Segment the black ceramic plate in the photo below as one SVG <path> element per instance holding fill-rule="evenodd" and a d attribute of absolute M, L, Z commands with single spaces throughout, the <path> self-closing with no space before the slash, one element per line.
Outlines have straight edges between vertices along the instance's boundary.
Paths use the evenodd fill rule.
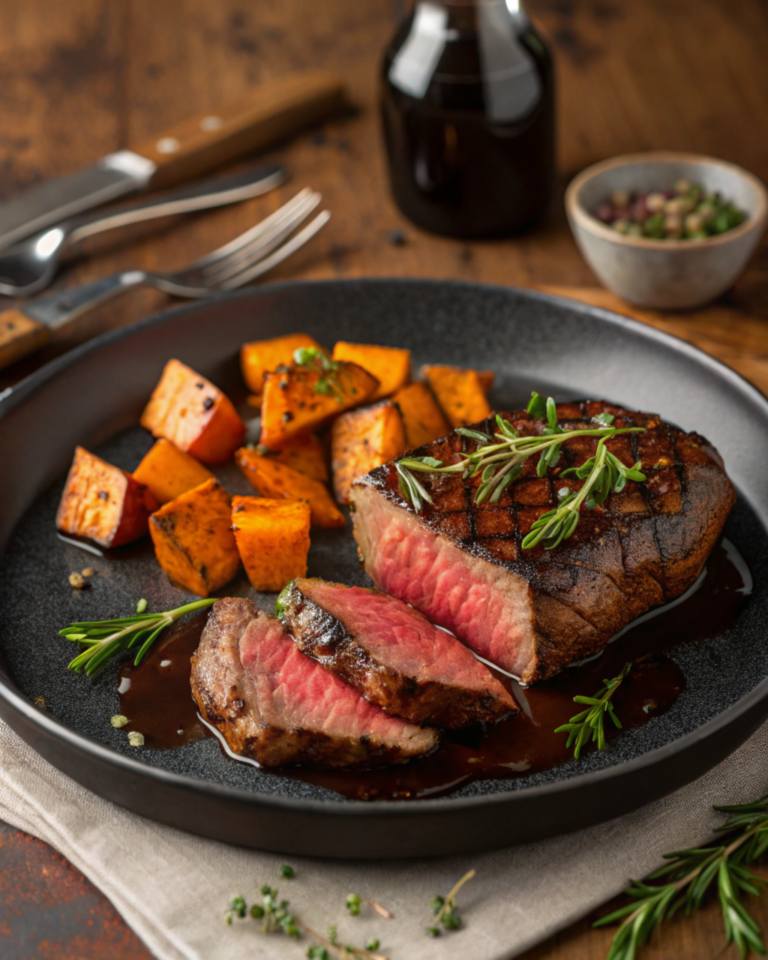
<path fill-rule="evenodd" d="M 508 289 L 424 281 L 372 280 L 277 286 L 181 308 L 95 340 L 40 370 L 0 402 L 0 715 L 48 760 L 96 793 L 146 816 L 212 838 L 284 852 L 366 858 L 434 855 L 486 849 L 543 838 L 615 817 L 689 782 L 728 755 L 768 716 L 768 482 L 768 402 L 733 372 L 687 344 L 619 316 L 556 298 Z M 93 682 L 64 669 L 73 649 L 55 633 L 66 622 L 127 613 L 140 595 L 155 609 L 178 604 L 180 597 L 145 554 L 118 563 L 94 558 L 98 586 L 81 594 L 67 586 L 68 573 L 89 563 L 77 548 L 59 543 L 53 529 L 55 506 L 74 446 L 80 443 L 130 470 L 151 442 L 135 423 L 166 359 L 177 356 L 235 395 L 242 392 L 236 355 L 241 342 L 299 329 L 328 344 L 343 339 L 410 347 L 416 362 L 450 363 L 494 369 L 497 377 L 493 403 L 500 408 L 523 404 L 532 387 L 562 399 L 600 396 L 663 415 L 686 429 L 696 429 L 719 447 L 740 497 L 725 531 L 751 566 L 755 590 L 733 627 L 720 636 L 676 647 L 673 655 L 688 679 L 685 691 L 667 713 L 610 741 L 609 749 L 518 780 L 473 783 L 442 799 L 379 803 L 346 801 L 336 793 L 228 760 L 211 738 L 171 751 L 132 750 L 106 719 L 117 711 L 116 668 Z M 350 535 L 314 536 L 309 573 L 362 584 Z M 44 713 L 32 704 L 42 695 L 48 704 Z"/>

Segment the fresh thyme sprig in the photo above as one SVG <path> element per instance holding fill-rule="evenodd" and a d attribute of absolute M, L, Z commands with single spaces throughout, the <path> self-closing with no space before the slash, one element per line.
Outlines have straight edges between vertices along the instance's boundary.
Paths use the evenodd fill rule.
<path fill-rule="evenodd" d="M 440 925 L 447 931 L 459 930 L 462 922 L 456 904 L 456 896 L 461 888 L 476 875 L 476 870 L 471 869 L 455 884 L 446 897 L 437 896 L 431 900 L 431 906 L 435 914 L 435 922 L 426 929 L 429 936 L 436 937 L 441 935 Z"/>
<path fill-rule="evenodd" d="M 645 431 L 643 427 L 613 428 L 613 415 L 605 413 L 594 418 L 599 427 L 565 431 L 558 424 L 555 400 L 534 393 L 526 411 L 537 419 L 546 419 L 547 425 L 540 435 L 521 437 L 511 423 L 497 414 L 495 420 L 498 429 L 493 436 L 471 428 L 458 428 L 456 432 L 481 444 L 474 452 L 455 464 L 445 466 L 443 462 L 431 457 L 406 457 L 395 463 L 401 493 L 418 513 L 425 503 L 433 503 L 432 497 L 413 473 L 460 474 L 466 479 L 481 473 L 481 482 L 475 495 L 475 503 L 497 503 L 508 486 L 520 477 L 525 460 L 538 455 L 537 476 L 542 477 L 559 462 L 563 444 L 576 438 L 599 437 L 596 453 L 580 467 L 564 471 L 562 475 L 572 474 L 585 481 L 578 494 L 561 487 L 562 503 L 538 519 L 521 544 L 527 550 L 541 543 L 547 549 L 553 549 L 572 535 L 579 521 L 581 505 L 591 509 L 604 502 L 610 493 L 623 490 L 628 480 L 645 481 L 646 477 L 639 469 L 640 463 L 628 468 L 604 446 L 606 440 L 619 435 Z"/>
<path fill-rule="evenodd" d="M 597 743 L 597 750 L 605 749 L 605 729 L 604 724 L 606 715 L 610 717 L 615 726 L 620 729 L 622 725 L 615 713 L 612 701 L 614 694 L 628 675 L 632 666 L 631 662 L 626 664 L 618 676 L 610 680 L 604 680 L 603 685 L 594 697 L 578 696 L 573 698 L 575 703 L 586 705 L 587 709 L 572 717 L 569 722 L 555 729 L 555 733 L 568 732 L 567 750 L 575 743 L 574 758 L 578 759 L 583 747 L 591 741 Z"/>
<path fill-rule="evenodd" d="M 719 811 L 733 815 L 716 832 L 734 835 L 729 843 L 667 854 L 668 863 L 649 877 L 649 881 L 665 879 L 666 883 L 656 884 L 633 881 L 627 893 L 634 901 L 595 922 L 598 927 L 621 921 L 606 960 L 634 960 L 639 947 L 647 942 L 655 929 L 681 909 L 688 915 L 701 907 L 709 890 L 716 886 L 724 922 L 726 944 L 735 943 L 743 959 L 752 951 L 764 957 L 766 950 L 759 927 L 740 899 L 746 893 L 758 895 L 768 884 L 749 869 L 750 865 L 764 856 L 768 848 L 768 795 L 755 802 L 743 805 L 714 807 Z"/>
<path fill-rule="evenodd" d="M 83 672 L 92 677 L 101 670 L 109 659 L 122 652 L 140 645 L 134 661 L 135 665 L 139 664 L 154 642 L 167 627 L 188 613 L 207 607 L 215 603 L 215 597 L 195 601 L 172 610 L 156 613 L 145 613 L 123 618 L 99 621 L 77 622 L 59 631 L 60 635 L 71 641 L 88 646 L 69 663 L 68 668 L 77 672 Z"/>
<path fill-rule="evenodd" d="M 321 375 L 314 387 L 314 392 L 324 395 L 334 395 L 339 403 L 343 403 L 345 398 L 344 391 L 339 381 L 339 373 L 342 367 L 338 362 L 334 361 L 322 350 L 316 347 L 299 348 L 294 351 L 294 361 L 296 365 L 306 369 L 319 371 Z"/>

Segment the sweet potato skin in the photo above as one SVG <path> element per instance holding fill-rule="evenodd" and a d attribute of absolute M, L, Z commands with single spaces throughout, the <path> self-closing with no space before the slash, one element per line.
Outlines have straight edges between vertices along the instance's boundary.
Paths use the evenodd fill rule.
<path fill-rule="evenodd" d="M 148 488 L 160 505 L 167 503 L 209 479 L 213 479 L 213 474 L 190 455 L 180 450 L 168 440 L 160 438 L 147 453 L 133 473 L 134 478 Z"/>
<path fill-rule="evenodd" d="M 87 538 L 106 548 L 114 548 L 131 542 L 147 535 L 149 517 L 159 504 L 144 484 L 137 481 L 132 475 L 100 458 L 81 447 L 77 447 L 57 512 L 56 526 L 63 533 Z"/>
<path fill-rule="evenodd" d="M 258 451 L 261 455 L 268 457 L 312 478 L 321 482 L 327 482 L 329 478 L 329 473 L 325 448 L 319 438 L 314 434 L 302 434 L 287 442 L 280 450 L 271 451 L 266 447 L 260 445 Z"/>
<path fill-rule="evenodd" d="M 305 575 L 310 541 L 311 509 L 306 501 L 287 501 L 248 496 L 234 496 L 232 506 L 232 527 L 242 562 L 251 585 L 258 591 L 271 592 L 279 591 L 296 577 Z"/>
<path fill-rule="evenodd" d="M 245 434 L 245 427 L 230 400 L 212 383 L 178 360 L 172 358 L 166 365 L 162 375 L 141 417 L 141 424 L 157 438 L 163 437 L 204 464 L 215 464 L 227 460 L 241 443 Z"/>
<path fill-rule="evenodd" d="M 302 348 L 314 348 L 322 350 L 320 346 L 311 336 L 301 333 L 294 333 L 278 337 L 243 344 L 240 351 L 241 371 L 245 382 L 249 390 L 258 395 L 263 391 L 265 375 L 282 365 L 289 366 L 293 364 L 295 350 Z"/>
<path fill-rule="evenodd" d="M 309 503 L 311 510 L 311 523 L 314 528 L 329 528 L 343 526 L 346 520 L 334 502 L 328 490 L 322 483 L 270 458 L 261 456 L 255 449 L 241 448 L 236 452 L 235 457 L 237 463 L 246 478 L 261 496 L 273 499 L 303 500 Z"/>
<path fill-rule="evenodd" d="M 399 408 L 389 399 L 376 405 L 347 412 L 334 421 L 331 430 L 332 463 L 334 491 L 338 503 L 349 504 L 351 485 L 356 478 L 402 454 L 406 447 L 405 429 Z"/>
<path fill-rule="evenodd" d="M 451 427 L 435 399 L 429 386 L 421 381 L 405 386 L 394 395 L 393 401 L 398 407 L 402 415 L 405 431 L 407 449 L 411 450 L 445 436 L 450 432 Z"/>
<path fill-rule="evenodd" d="M 322 386 L 330 381 L 328 375 L 314 368 L 292 366 L 268 373 L 265 380 L 261 420 L 261 442 L 271 450 L 277 450 L 298 435 L 316 430 L 346 410 L 365 403 L 378 387 L 378 380 L 355 363 L 339 362 L 334 379 L 338 391 Z"/>
<path fill-rule="evenodd" d="M 423 372 L 439 404 L 452 427 L 466 426 L 490 416 L 491 410 L 478 371 L 456 367 L 435 365 L 423 367 Z"/>
<path fill-rule="evenodd" d="M 203 598 L 228 583 L 236 574 L 240 566 L 240 559 L 234 535 L 231 529 L 231 498 L 216 479 L 211 479 L 162 506 L 150 518 L 150 532 L 159 564 L 174 584 Z"/>
<path fill-rule="evenodd" d="M 332 356 L 333 360 L 351 361 L 357 364 L 379 380 L 379 386 L 369 398 L 369 402 L 374 402 L 390 396 L 411 381 L 411 352 L 407 349 L 353 343 L 340 341 L 335 344 Z"/>

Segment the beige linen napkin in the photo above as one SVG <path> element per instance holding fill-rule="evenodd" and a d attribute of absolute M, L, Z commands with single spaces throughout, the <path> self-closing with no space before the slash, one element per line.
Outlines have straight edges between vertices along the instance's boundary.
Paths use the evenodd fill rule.
<path fill-rule="evenodd" d="M 574 921 L 622 890 L 629 876 L 640 878 L 657 866 L 666 851 L 694 846 L 707 839 L 722 818 L 711 810 L 713 804 L 744 802 L 768 791 L 768 724 L 717 768 L 689 786 L 624 818 L 562 838 L 482 855 L 428 861 L 399 863 L 326 861 L 271 855 L 204 840 L 145 820 L 95 796 L 55 770 L 4 725 L 0 724 L 0 818 L 50 843 L 76 865 L 112 901 L 127 922 L 160 960 L 238 960 L 245 957 L 301 959 L 308 946 L 280 935 L 264 936 L 249 919 L 229 927 L 222 920 L 230 896 L 242 892 L 251 903 L 260 884 L 277 884 L 303 922 L 322 933 L 330 922 L 338 921 L 341 939 L 359 946 L 375 935 L 391 960 L 467 960 L 501 960 L 515 956 Z M 465 928 L 434 941 L 424 934 L 430 919 L 429 901 L 435 894 L 444 894 L 470 866 L 478 872 L 459 897 Z M 387 921 L 364 909 L 359 918 L 348 917 L 343 901 L 350 891 L 381 902 L 396 915 Z M 279 866 L 287 860 L 297 870 L 294 881 L 279 880 Z"/>

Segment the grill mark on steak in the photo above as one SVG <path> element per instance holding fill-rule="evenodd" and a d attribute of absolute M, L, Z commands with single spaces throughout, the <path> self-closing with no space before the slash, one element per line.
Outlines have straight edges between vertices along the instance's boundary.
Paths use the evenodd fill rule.
<path fill-rule="evenodd" d="M 365 698 L 388 712 L 418 723 L 454 729 L 479 721 L 491 722 L 518 709 L 512 696 L 482 663 L 454 637 L 434 627 L 422 615 L 395 598 L 373 590 L 330 583 L 317 579 L 295 579 L 281 595 L 283 621 L 301 651 L 350 684 Z"/>
<path fill-rule="evenodd" d="M 400 494 L 394 464 L 386 464 L 357 481 L 353 489 L 355 533 L 369 573 L 379 587 L 413 605 L 438 624 L 452 630 L 480 654 L 528 682 L 548 677 L 569 663 L 598 652 L 616 632 L 652 606 L 676 598 L 694 582 L 717 539 L 736 497 L 716 450 L 703 438 L 663 422 L 657 415 L 631 411 L 599 400 L 557 405 L 560 424 L 567 430 L 593 426 L 592 418 L 603 411 L 615 415 L 614 426 L 644 426 L 647 432 L 611 438 L 606 446 L 628 466 L 640 459 L 648 483 L 631 483 L 592 512 L 584 510 L 575 534 L 552 552 L 539 547 L 524 552 L 519 545 L 535 519 L 557 504 L 556 493 L 561 486 L 579 490 L 583 481 L 559 476 L 565 468 L 580 465 L 595 452 L 598 438 L 577 438 L 563 446 L 560 464 L 544 478 L 536 478 L 534 457 L 526 461 L 520 479 L 506 490 L 496 505 L 473 503 L 480 477 L 465 480 L 432 474 L 418 475 L 435 500 L 417 515 Z M 455 433 L 413 452 L 455 464 L 479 444 Z M 546 424 L 522 412 L 502 413 L 522 435 L 540 435 Z M 474 426 L 491 435 L 496 429 L 493 418 Z M 496 611 L 493 623 L 481 615 L 486 608 Z"/>
<path fill-rule="evenodd" d="M 219 730 L 233 753 L 255 758 L 263 767 L 300 763 L 320 767 L 353 766 L 403 762 L 432 750 L 438 741 L 436 733 L 388 715 L 362 698 L 355 690 L 300 652 L 280 623 L 257 609 L 249 599 L 227 598 L 214 603 L 199 646 L 192 659 L 191 689 L 204 718 Z"/>

